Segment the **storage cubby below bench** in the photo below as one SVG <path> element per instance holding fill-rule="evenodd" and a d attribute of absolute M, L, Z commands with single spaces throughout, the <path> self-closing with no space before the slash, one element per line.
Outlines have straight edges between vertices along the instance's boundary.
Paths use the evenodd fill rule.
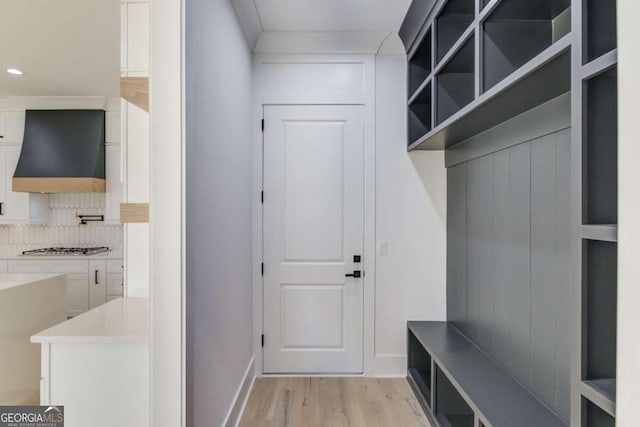
<path fill-rule="evenodd" d="M 483 352 L 469 339 L 448 322 L 415 321 L 408 323 L 408 380 L 420 403 L 433 425 L 443 427 L 542 427 L 567 427 L 560 419 Z"/>

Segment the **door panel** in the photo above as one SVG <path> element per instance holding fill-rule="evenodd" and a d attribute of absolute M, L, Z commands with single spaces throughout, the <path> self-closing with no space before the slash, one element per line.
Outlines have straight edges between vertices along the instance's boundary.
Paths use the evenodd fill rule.
<path fill-rule="evenodd" d="M 264 351 L 264 371 L 270 373 L 362 373 L 363 322 L 363 278 L 348 278 L 344 275 L 360 269 L 360 264 L 354 264 L 353 255 L 363 255 L 364 176 L 363 163 L 363 108 L 359 106 L 266 106 L 265 112 L 264 155 L 264 305 L 265 346 Z"/>

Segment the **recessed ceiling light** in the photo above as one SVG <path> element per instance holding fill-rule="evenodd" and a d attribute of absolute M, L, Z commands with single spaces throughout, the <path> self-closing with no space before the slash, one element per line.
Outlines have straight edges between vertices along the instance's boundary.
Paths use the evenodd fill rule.
<path fill-rule="evenodd" d="M 5 71 L 7 71 L 7 73 L 14 75 L 23 75 L 23 72 L 21 70 L 14 68 L 9 68 Z"/>

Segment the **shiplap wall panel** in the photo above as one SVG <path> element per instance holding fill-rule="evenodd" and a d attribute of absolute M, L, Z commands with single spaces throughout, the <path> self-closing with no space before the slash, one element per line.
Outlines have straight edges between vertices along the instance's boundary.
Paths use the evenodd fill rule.
<path fill-rule="evenodd" d="M 523 384 L 530 384 L 530 349 L 531 345 L 530 332 L 531 313 L 530 308 L 530 282 L 531 234 L 530 230 L 531 214 L 530 202 L 531 198 L 531 144 L 522 144 L 509 149 L 510 155 L 510 168 L 509 179 L 510 183 L 509 198 L 510 221 L 509 226 L 509 243 L 510 255 L 508 267 L 510 275 L 509 304 L 510 320 L 510 331 L 509 340 L 511 348 L 511 357 L 506 366 L 515 377 Z"/>
<path fill-rule="evenodd" d="M 573 297 L 571 286 L 567 285 L 572 281 L 570 268 L 564 262 L 571 257 L 571 207 L 566 198 L 571 194 L 570 170 L 567 166 L 570 162 L 571 151 L 569 146 L 564 141 L 571 140 L 571 133 L 568 128 L 556 134 L 557 142 L 556 147 L 557 151 L 556 174 L 556 203 L 558 226 L 556 232 L 556 247 L 558 264 L 557 277 L 558 282 L 556 332 L 556 372 L 557 404 L 558 412 L 565 423 L 569 424 L 570 404 L 571 348 L 567 343 L 571 342 L 572 329 L 571 325 L 573 313 L 568 308 L 573 306 Z"/>
<path fill-rule="evenodd" d="M 531 154 L 531 352 L 531 386 L 535 393 L 549 406 L 553 407 L 555 379 L 555 328 L 557 309 L 557 265 L 555 236 L 558 224 L 555 205 L 556 177 L 556 139 L 554 134 L 532 141 Z"/>
<path fill-rule="evenodd" d="M 456 325 L 517 379 L 564 419 L 569 420 L 569 395 L 570 355 L 567 306 L 570 297 L 569 228 L 569 167 L 570 131 L 566 129 L 472 159 L 448 169 L 448 317 Z"/>
<path fill-rule="evenodd" d="M 493 207 L 494 211 L 493 220 L 493 266 L 494 278 L 493 282 L 494 288 L 491 294 L 493 298 L 493 345 L 496 357 L 500 363 L 506 366 L 509 360 L 511 352 L 509 343 L 510 329 L 510 269 L 504 267 L 510 265 L 510 246 L 509 238 L 510 210 L 509 206 L 510 196 L 509 186 L 510 156 L 509 150 L 504 150 L 496 153 L 493 157 Z"/>
<path fill-rule="evenodd" d="M 467 206 L 467 193 L 466 189 L 467 177 L 467 165 L 464 163 L 447 169 L 447 207 L 447 259 L 456 261 L 447 263 L 447 318 L 460 326 L 464 325 L 467 319 L 467 299 L 466 242 Z"/>

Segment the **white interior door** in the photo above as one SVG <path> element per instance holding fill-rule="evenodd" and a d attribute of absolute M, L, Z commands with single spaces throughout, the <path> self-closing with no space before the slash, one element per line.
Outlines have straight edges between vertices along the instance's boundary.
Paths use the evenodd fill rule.
<path fill-rule="evenodd" d="M 264 373 L 363 373 L 363 278 L 345 276 L 362 270 L 362 263 L 354 262 L 354 255 L 363 256 L 364 174 L 363 159 L 364 137 L 363 106 L 266 106 L 264 110 L 265 123 L 264 138 L 264 216 Z"/>

